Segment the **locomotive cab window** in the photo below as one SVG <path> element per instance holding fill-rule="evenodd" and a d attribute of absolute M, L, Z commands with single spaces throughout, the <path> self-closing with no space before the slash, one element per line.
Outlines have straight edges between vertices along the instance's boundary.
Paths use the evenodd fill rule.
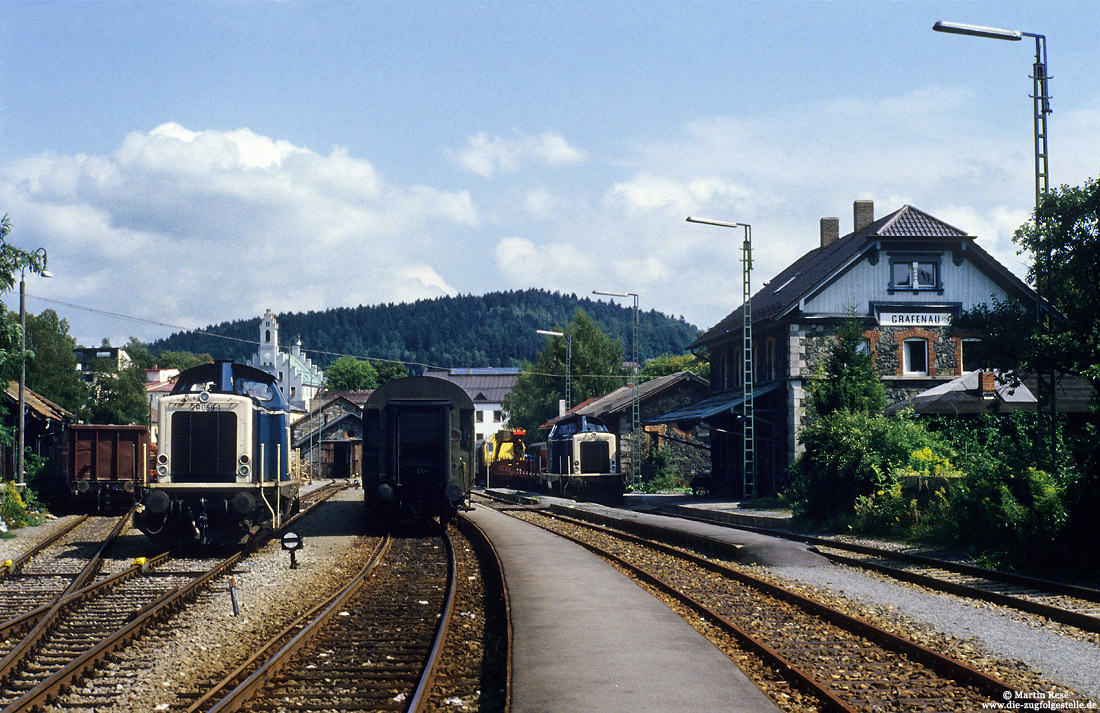
<path fill-rule="evenodd" d="M 274 392 L 271 385 L 257 381 L 245 379 L 238 381 L 237 390 L 241 395 L 248 396 L 262 402 L 271 401 L 274 397 Z"/>

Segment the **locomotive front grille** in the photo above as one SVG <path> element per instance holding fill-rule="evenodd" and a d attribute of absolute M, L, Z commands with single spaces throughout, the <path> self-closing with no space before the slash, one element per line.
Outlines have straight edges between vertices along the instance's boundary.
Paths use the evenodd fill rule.
<path fill-rule="evenodd" d="M 581 473 L 605 473 L 610 472 L 610 452 L 609 443 L 604 440 L 595 440 L 591 441 L 581 441 L 580 448 Z"/>
<path fill-rule="evenodd" d="M 235 482 L 237 466 L 237 415 L 229 411 L 181 411 L 172 414 L 171 427 L 171 469 L 173 482 Z"/>

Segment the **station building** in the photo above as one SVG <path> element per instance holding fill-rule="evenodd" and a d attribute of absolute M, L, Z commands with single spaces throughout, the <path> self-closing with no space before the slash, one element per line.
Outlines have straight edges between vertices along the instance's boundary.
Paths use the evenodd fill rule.
<path fill-rule="evenodd" d="M 806 415 L 807 382 L 814 376 L 839 325 L 854 316 L 864 321 L 866 342 L 891 401 L 901 401 L 958 378 L 975 367 L 967 364 L 968 345 L 979 338 L 951 326 L 960 313 L 985 303 L 1014 300 L 1034 308 L 1036 293 L 978 245 L 975 237 L 908 204 L 876 220 L 872 201 L 856 201 L 853 206 L 853 231 L 841 237 L 838 218 L 821 218 L 818 245 L 771 279 L 750 298 L 751 354 L 744 354 L 744 304 L 700 336 L 688 349 L 708 352 L 711 363 L 711 392 L 707 398 L 649 420 L 649 424 L 676 423 L 682 430 L 701 423 L 710 429 L 712 478 L 716 491 L 741 497 L 745 483 L 743 401 L 746 356 L 752 368 L 752 482 L 758 495 L 777 492 L 786 482 L 786 468 L 802 451 L 797 435 Z"/>

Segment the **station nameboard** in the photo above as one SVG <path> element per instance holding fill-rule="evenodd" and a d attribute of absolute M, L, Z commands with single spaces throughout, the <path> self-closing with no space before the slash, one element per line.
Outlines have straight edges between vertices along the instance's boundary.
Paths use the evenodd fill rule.
<path fill-rule="evenodd" d="M 942 327 L 950 326 L 953 315 L 949 312 L 879 312 L 878 319 L 880 326 L 919 326 Z"/>

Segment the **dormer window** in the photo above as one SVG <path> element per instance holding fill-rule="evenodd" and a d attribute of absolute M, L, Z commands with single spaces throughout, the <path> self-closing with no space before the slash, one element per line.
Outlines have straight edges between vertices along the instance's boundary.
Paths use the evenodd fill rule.
<path fill-rule="evenodd" d="M 891 255 L 890 260 L 891 277 L 889 291 L 918 290 L 943 290 L 940 273 L 941 261 L 940 255 L 910 255 Z"/>

